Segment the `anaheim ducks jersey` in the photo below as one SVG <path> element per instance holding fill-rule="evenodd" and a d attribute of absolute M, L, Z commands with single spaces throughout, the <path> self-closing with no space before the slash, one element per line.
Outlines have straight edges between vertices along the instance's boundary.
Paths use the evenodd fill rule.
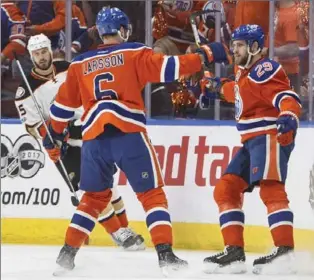
<path fill-rule="evenodd" d="M 65 61 L 55 61 L 53 65 L 55 73 L 55 79 L 45 79 L 41 76 L 37 74 L 33 69 L 31 73 L 27 78 L 31 89 L 33 92 L 45 120 L 49 120 L 49 113 L 50 107 L 53 102 L 61 84 L 65 81 L 66 76 L 69 63 Z M 36 107 L 32 97 L 24 81 L 18 88 L 16 94 L 15 100 L 15 104 L 19 114 L 21 120 L 29 129 L 39 127 L 42 123 Z"/>
<path fill-rule="evenodd" d="M 222 88 L 222 93 L 226 101 L 235 103 L 235 117 L 237 121 L 237 128 L 240 133 L 243 142 L 253 137 L 264 134 L 277 134 L 276 122 L 280 113 L 289 111 L 299 116 L 301 109 L 301 102 L 297 94 L 291 90 L 289 79 L 280 64 L 267 58 L 257 61 L 249 70 L 242 67 L 235 67 L 235 81 L 225 83 Z"/>
<path fill-rule="evenodd" d="M 201 63 L 200 56 L 196 54 L 190 54 L 183 56 L 164 56 L 160 54 L 155 54 L 152 49 L 140 43 L 123 43 L 118 45 L 100 46 L 98 50 L 90 51 L 76 57 L 70 65 L 65 83 L 61 87 L 51 108 L 51 117 L 54 130 L 62 132 L 68 121 L 72 119 L 76 109 L 83 105 L 84 111 L 82 119 L 82 130 L 83 140 L 94 139 L 104 131 L 107 124 L 111 124 L 126 133 L 146 131 L 146 121 L 144 103 L 142 96 L 142 91 L 147 82 L 171 82 L 178 79 L 182 75 L 194 73 L 201 69 Z"/>

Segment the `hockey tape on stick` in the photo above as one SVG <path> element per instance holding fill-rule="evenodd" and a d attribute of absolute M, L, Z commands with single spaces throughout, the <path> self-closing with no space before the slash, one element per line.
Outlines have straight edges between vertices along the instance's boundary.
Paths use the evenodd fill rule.
<path fill-rule="evenodd" d="M 36 109 L 43 124 L 46 130 L 48 136 L 51 142 L 54 143 L 54 141 L 50 133 L 47 125 L 44 118 L 39 106 L 39 105 L 29 84 L 26 76 L 17 56 L 15 52 L 14 51 L 14 56 L 20 72 L 31 96 L 35 105 Z M 69 186 L 73 195 L 71 198 L 72 203 L 75 207 L 79 205 L 79 200 L 68 174 L 63 163 L 61 159 L 58 160 L 58 161 L 61 167 L 62 171 L 63 172 L 67 182 L 66 182 Z"/>
<path fill-rule="evenodd" d="M 190 15 L 190 22 L 192 29 L 196 45 L 198 46 L 196 47 L 200 47 L 201 43 L 200 36 L 198 32 L 198 26 L 197 28 L 196 18 L 206 14 L 213 13 L 221 13 L 221 11 L 217 10 L 204 10 L 200 11 L 194 12 Z"/>

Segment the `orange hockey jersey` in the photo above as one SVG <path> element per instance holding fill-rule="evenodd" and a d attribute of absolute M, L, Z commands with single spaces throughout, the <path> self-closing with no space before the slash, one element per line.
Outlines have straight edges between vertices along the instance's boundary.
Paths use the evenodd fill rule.
<path fill-rule="evenodd" d="M 301 102 L 297 94 L 291 90 L 290 83 L 281 65 L 274 61 L 266 58 L 258 61 L 249 70 L 242 67 L 236 67 L 235 72 L 235 81 L 225 83 L 222 88 L 222 94 L 224 99 L 229 102 L 235 103 L 235 117 L 237 121 L 237 128 L 241 135 L 242 142 L 259 135 L 266 134 L 277 134 L 276 121 L 280 113 L 289 111 L 299 116 L 301 111 Z"/>
<path fill-rule="evenodd" d="M 164 56 L 160 54 L 154 54 L 152 49 L 140 43 L 123 43 L 118 45 L 102 46 L 97 50 L 90 51 L 75 58 L 68 70 L 66 81 L 60 88 L 55 100 L 50 110 L 52 125 L 55 131 L 62 132 L 74 115 L 75 110 L 83 104 L 84 112 L 82 119 L 82 132 L 83 140 L 94 139 L 104 131 L 106 124 L 111 124 L 126 133 L 146 131 L 146 121 L 144 103 L 141 92 L 147 82 L 171 82 L 178 79 L 182 75 L 188 75 L 200 71 L 201 67 L 201 60 L 199 54 L 190 54 L 182 56 Z"/>

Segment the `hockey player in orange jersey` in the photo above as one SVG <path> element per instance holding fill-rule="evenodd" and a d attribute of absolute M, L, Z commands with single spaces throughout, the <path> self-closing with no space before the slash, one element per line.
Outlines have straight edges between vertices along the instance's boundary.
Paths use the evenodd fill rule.
<path fill-rule="evenodd" d="M 235 65 L 235 81 L 228 81 L 221 86 L 220 79 L 209 79 L 210 83 L 205 94 L 220 93 L 225 100 L 235 103 L 235 117 L 237 121 L 237 128 L 241 136 L 243 146 L 230 163 L 214 190 L 214 198 L 218 206 L 220 214 L 219 218 L 225 249 L 222 253 L 206 258 L 204 262 L 209 272 L 220 272 L 241 273 L 246 271 L 243 233 L 245 216 L 241 204 L 241 197 L 243 192 L 251 192 L 255 186 L 260 186 L 260 196 L 267 209 L 269 226 L 275 247 L 274 251 L 269 255 L 256 259 L 253 264 L 253 273 L 270 273 L 291 272 L 292 268 L 291 258 L 294 249 L 293 226 L 293 213 L 289 208 L 289 202 L 285 188 L 289 158 L 293 148 L 301 111 L 301 104 L 298 95 L 291 90 L 289 81 L 281 65 L 271 59 L 263 58 L 261 53 L 264 43 L 264 34 L 260 26 L 254 25 L 242 25 L 235 30 L 232 35 L 232 43 Z M 275 264 L 279 259 L 283 260 L 279 266 Z"/>
<path fill-rule="evenodd" d="M 45 121 L 49 122 L 49 109 L 61 85 L 65 80 L 70 63 L 66 61 L 53 61 L 53 55 L 51 41 L 43 33 L 29 38 L 27 47 L 34 66 L 31 73 L 27 77 L 28 83 L 40 106 Z M 129 251 L 146 249 L 143 238 L 128 227 L 128 220 L 124 206 L 124 202 L 115 185 L 111 201 L 99 216 L 98 221 L 111 236 L 116 244 Z M 69 138 L 67 142 L 64 146 L 62 160 L 66 170 L 71 179 L 73 187 L 79 198 L 82 192 L 78 190 L 80 182 L 81 150 L 82 140 L 80 123 L 77 120 L 82 116 L 82 107 L 75 112 L 75 118 L 68 127 L 69 133 Z M 46 136 L 46 130 L 42 122 L 39 114 L 28 89 L 27 85 L 23 82 L 17 89 L 15 103 L 22 122 L 25 126 L 27 132 L 34 137 L 40 139 Z M 58 170 L 67 182 L 57 157 L 55 163 Z"/>
<path fill-rule="evenodd" d="M 227 62 L 227 52 L 221 43 L 214 43 L 200 47 L 195 54 L 190 54 L 182 56 L 166 56 L 154 53 L 152 49 L 140 43 L 127 43 L 129 31 L 129 21 L 127 15 L 117 8 L 108 8 L 100 11 L 97 17 L 96 26 L 104 44 L 97 49 L 77 56 L 69 67 L 65 83 L 61 86 L 54 102 L 50 109 L 51 121 L 50 131 L 56 143 L 53 143 L 46 137 L 43 141 L 45 148 L 59 153 L 60 149 L 56 142 L 65 140 L 66 136 L 65 130 L 76 109 L 83 104 L 82 131 L 83 138 L 80 188 L 85 192 L 67 230 L 65 243 L 57 259 L 59 269 L 55 274 L 74 269 L 74 258 L 81 245 L 94 228 L 96 219 L 109 202 L 111 197 L 113 167 L 115 163 L 126 175 L 146 213 L 146 224 L 157 252 L 160 267 L 165 271 L 169 267 L 177 269 L 187 266 L 187 262 L 177 257 L 172 250 L 172 229 L 167 200 L 163 188 L 164 184 L 163 179 L 155 151 L 147 135 L 144 103 L 141 92 L 147 82 L 171 82 L 177 79 L 182 75 L 189 75 L 201 70 L 203 63 L 208 66 L 212 63 Z"/>

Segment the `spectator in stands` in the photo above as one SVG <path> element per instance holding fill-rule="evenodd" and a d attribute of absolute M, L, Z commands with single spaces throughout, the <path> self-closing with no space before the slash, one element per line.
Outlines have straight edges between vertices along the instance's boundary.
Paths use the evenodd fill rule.
<path fill-rule="evenodd" d="M 303 77 L 308 75 L 309 69 L 309 9 L 310 3 L 306 0 L 302 0 L 297 3 L 297 14 L 299 18 L 298 35 L 298 41 L 300 53 L 299 52 L 300 64 L 300 76 Z"/>
<path fill-rule="evenodd" d="M 235 28 L 235 23 L 236 5 L 237 1 L 233 0 L 223 0 L 223 5 L 225 13 L 226 21 L 228 24 L 231 30 L 231 33 Z"/>
<path fill-rule="evenodd" d="M 240 1 L 237 1 L 236 7 L 235 22 L 235 27 L 237 27 L 244 24 L 256 24 L 261 26 L 265 34 L 267 44 L 267 40 L 269 31 L 269 1 L 243 0 Z"/>
<path fill-rule="evenodd" d="M 155 52 L 157 52 L 169 55 L 176 55 L 185 53 L 190 44 L 194 44 L 195 40 L 193 34 L 189 19 L 191 14 L 196 11 L 202 10 L 203 5 L 207 2 L 201 1 L 159 1 L 154 12 L 153 25 L 153 35 L 155 40 L 154 47 Z"/>
<path fill-rule="evenodd" d="M 65 25 L 65 1 L 34 1 L 30 0 L 28 1 L 17 1 L 19 7 L 26 16 L 28 23 L 26 27 L 26 35 L 30 36 L 42 33 L 49 37 L 52 43 L 52 47 L 53 49 L 57 48 L 59 40 L 59 32 L 64 29 Z"/>
<path fill-rule="evenodd" d="M 275 44 L 274 55 L 276 59 L 280 62 L 287 74 L 290 80 L 292 86 L 297 93 L 300 93 L 299 65 L 299 55 L 298 36 L 298 32 L 299 20 L 297 12 L 297 7 L 294 0 L 281 0 L 276 3 L 275 28 Z"/>
<path fill-rule="evenodd" d="M 83 13 L 79 6 L 75 4 L 75 0 L 72 4 L 72 41 L 75 41 L 79 39 L 82 34 L 86 33 L 87 29 L 87 26 L 85 18 Z M 59 45 L 59 49 L 63 52 L 65 52 L 65 39 L 66 41 L 65 34 L 65 30 L 60 31 Z"/>
<path fill-rule="evenodd" d="M 26 45 L 25 40 L 26 42 L 26 37 L 24 33 L 25 22 L 25 18 L 23 14 L 15 4 L 4 0 L 1 4 L 1 65 L 7 60 L 11 61 L 14 57 L 13 52 L 14 51 L 18 54 L 24 54 Z"/>
<path fill-rule="evenodd" d="M 10 69 L 11 63 L 14 57 L 14 52 L 19 55 L 24 54 L 26 45 L 26 37 L 24 33 L 25 18 L 23 14 L 13 2 L 6 1 L 2 1 L 1 6 L 1 81 L 2 79 L 1 88 L 1 117 L 17 116 L 17 113 L 14 107 L 14 102 L 11 101 L 14 100 L 15 92 L 20 80 L 12 78 L 11 67 Z"/>

